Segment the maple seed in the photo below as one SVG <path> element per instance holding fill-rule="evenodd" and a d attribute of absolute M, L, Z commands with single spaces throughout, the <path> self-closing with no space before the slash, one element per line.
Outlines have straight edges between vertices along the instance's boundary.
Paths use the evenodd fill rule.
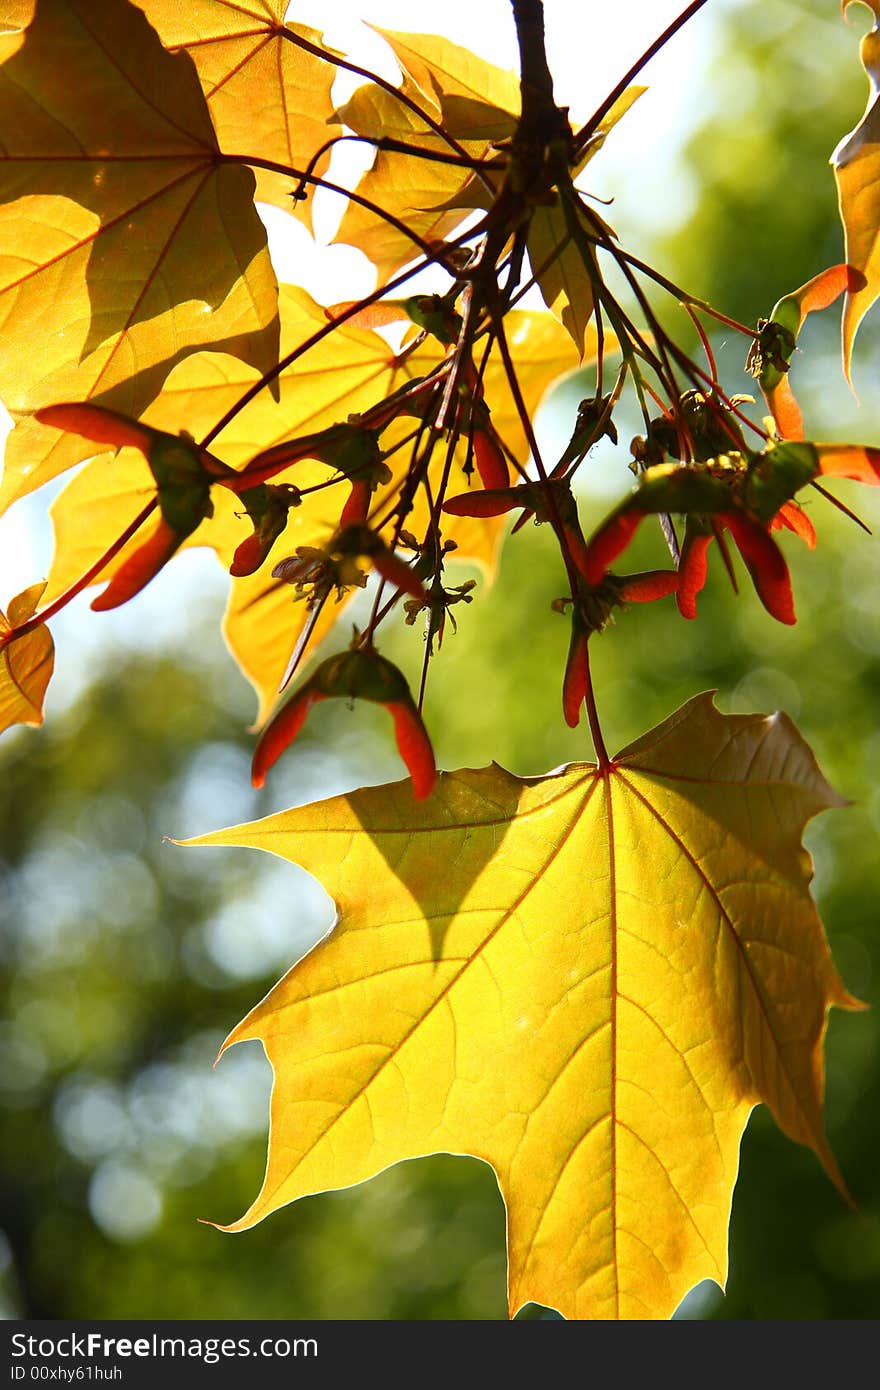
<path fill-rule="evenodd" d="M 182 539 L 164 519 L 160 519 L 152 535 L 121 565 L 103 592 L 93 599 L 90 606 L 94 612 L 108 611 L 120 606 L 139 593 L 169 561 L 179 547 Z"/>
<path fill-rule="evenodd" d="M 696 518 L 688 518 L 681 556 L 678 587 L 676 598 L 679 611 L 686 619 L 693 620 L 697 617 L 696 598 L 706 584 L 708 565 L 707 550 L 714 536 L 711 528 L 703 526 Z"/>
<path fill-rule="evenodd" d="M 571 492 L 570 480 L 562 477 L 539 481 L 527 481 L 514 487 L 494 488 L 457 495 L 444 501 L 442 510 L 449 515 L 476 517 L 495 517 L 520 508 L 523 512 L 513 531 L 518 529 L 531 515 L 537 524 L 553 522 L 571 560 L 589 584 L 598 583 L 608 566 L 590 568 L 586 544 L 581 529 L 575 500 Z"/>
<path fill-rule="evenodd" d="M 506 459 L 493 431 L 485 428 L 475 428 L 473 435 L 473 454 L 483 487 L 487 489 L 506 489 L 509 484 L 509 472 Z"/>
<path fill-rule="evenodd" d="M 621 599 L 627 603 L 638 603 L 649 602 L 678 591 L 680 579 L 679 572 L 670 570 L 655 570 L 627 576 L 619 581 Z"/>
<path fill-rule="evenodd" d="M 682 617 L 696 617 L 696 598 L 706 582 L 708 544 L 728 530 L 746 565 L 759 598 L 773 617 L 789 626 L 796 621 L 787 564 L 770 531 L 784 526 L 796 532 L 811 546 L 816 536 L 807 518 L 792 501 L 793 494 L 825 470 L 880 483 L 880 452 L 852 446 L 825 446 L 779 440 L 759 454 L 731 453 L 697 465 L 660 464 L 642 474 L 638 488 L 602 523 L 586 547 L 585 577 L 594 586 L 600 583 L 607 567 L 620 555 L 647 514 L 680 513 L 687 517 L 687 528 L 681 556 L 677 600 Z"/>
<path fill-rule="evenodd" d="M 299 733 L 313 704 L 328 698 L 364 699 L 383 705 L 392 716 L 398 749 L 410 773 L 415 799 L 423 799 L 431 793 L 436 779 L 436 765 L 429 737 L 403 674 L 390 662 L 371 649 L 356 649 L 335 655 L 321 663 L 310 678 L 290 698 L 265 728 L 256 746 L 252 767 L 252 782 L 255 787 L 263 787 L 269 769 Z"/>
<path fill-rule="evenodd" d="M 591 590 L 584 584 L 579 585 L 578 597 L 574 601 L 571 617 L 571 637 L 563 683 L 563 713 L 567 724 L 573 728 L 579 723 L 581 710 L 589 685 L 588 641 L 591 635 L 603 631 L 610 620 L 614 608 L 629 603 L 644 603 L 669 595 L 679 587 L 679 572 L 672 570 L 657 570 L 623 576 L 606 574 L 600 584 Z M 550 607 L 562 613 L 571 600 L 557 599 Z"/>
<path fill-rule="evenodd" d="M 454 308 L 453 304 L 458 292 L 455 288 L 452 295 L 442 296 L 437 294 L 413 296 L 404 301 L 402 307 L 406 314 L 419 328 L 445 345 L 453 345 L 457 342 L 462 329 L 462 318 Z"/>
<path fill-rule="evenodd" d="M 103 593 L 92 602 L 93 611 L 104 611 L 120 606 L 141 591 L 172 557 L 180 546 L 213 512 L 210 491 L 212 484 L 235 476 L 232 470 L 196 443 L 188 434 L 171 435 L 109 409 L 78 401 L 43 407 L 34 413 L 38 421 L 105 445 L 136 448 L 144 455 L 155 481 L 161 519 L 153 533 L 120 567 Z"/>
<path fill-rule="evenodd" d="M 569 727 L 574 728 L 578 725 L 589 682 L 588 645 L 590 632 L 584 623 L 576 605 L 572 612 L 572 626 L 570 643 L 563 683 L 563 712 L 565 720 Z"/>
<path fill-rule="evenodd" d="M 238 545 L 229 572 L 234 577 L 248 576 L 256 572 L 266 559 L 274 543 L 286 528 L 289 509 L 301 504 L 301 495 L 298 489 L 291 486 L 266 484 L 259 484 L 241 492 L 240 497 L 254 526 L 253 534 Z"/>
<path fill-rule="evenodd" d="M 340 530 L 330 543 L 329 550 L 334 556 L 352 558 L 362 555 L 369 559 L 383 579 L 420 601 L 427 600 L 426 592 L 416 573 L 388 547 L 378 534 L 365 525 L 353 524 Z"/>

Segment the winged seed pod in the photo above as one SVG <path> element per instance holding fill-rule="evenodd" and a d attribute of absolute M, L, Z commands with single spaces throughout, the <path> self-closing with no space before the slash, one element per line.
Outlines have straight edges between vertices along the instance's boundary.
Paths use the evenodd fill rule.
<path fill-rule="evenodd" d="M 364 699 L 383 705 L 392 716 L 398 749 L 410 773 L 415 799 L 420 800 L 430 795 L 436 779 L 436 765 L 430 740 L 405 678 L 396 666 L 371 649 L 357 649 L 334 655 L 320 664 L 309 679 L 293 694 L 264 729 L 256 746 L 252 767 L 252 780 L 255 787 L 263 786 L 269 769 L 299 733 L 313 704 L 329 698 Z"/>
<path fill-rule="evenodd" d="M 234 476 L 234 472 L 186 434 L 172 435 L 106 408 L 86 403 L 70 402 L 45 407 L 35 411 L 35 419 L 43 423 L 115 448 L 132 447 L 143 453 L 155 481 L 161 517 L 148 539 L 121 565 L 104 591 L 91 603 L 94 611 L 103 611 L 120 606 L 141 591 L 166 564 L 186 538 L 214 511 L 209 492 L 213 484 Z"/>
<path fill-rule="evenodd" d="M 798 534 L 811 549 L 815 544 L 815 532 L 810 521 L 793 501 L 794 494 L 820 476 L 842 476 L 874 485 L 880 484 L 880 450 L 861 446 L 811 443 L 803 441 L 777 441 L 760 454 L 723 456 L 700 465 L 660 464 L 646 470 L 632 493 L 603 522 L 587 544 L 584 571 L 588 584 L 598 585 L 610 566 L 627 547 L 643 519 L 649 514 L 678 513 L 687 517 L 677 597 L 680 612 L 687 618 L 696 617 L 696 597 L 706 582 L 708 545 L 727 529 L 743 559 L 759 597 L 769 613 L 788 626 L 796 621 L 787 564 L 770 531 L 784 527 Z"/>

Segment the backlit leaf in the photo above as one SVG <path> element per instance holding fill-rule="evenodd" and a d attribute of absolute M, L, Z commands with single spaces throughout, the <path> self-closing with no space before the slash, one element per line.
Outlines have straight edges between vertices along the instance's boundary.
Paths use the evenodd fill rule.
<path fill-rule="evenodd" d="M 572 178 L 576 177 L 593 157 L 603 146 L 608 135 L 613 128 L 648 89 L 641 85 L 630 85 L 613 104 L 601 121 L 595 133 L 585 146 L 578 163 L 572 170 Z"/>
<path fill-rule="evenodd" d="M 213 449 L 227 463 L 238 469 L 257 453 L 297 433 L 321 429 L 371 405 L 404 377 L 395 378 L 391 352 L 384 338 L 342 325 L 323 338 L 281 381 L 278 401 L 264 389 L 220 433 Z M 124 450 L 116 459 L 100 458 L 89 464 L 60 495 L 52 509 L 56 527 L 56 551 L 49 577 L 49 598 L 55 597 L 77 579 L 107 547 L 143 505 L 151 480 L 141 454 Z M 147 423 L 172 433 L 184 428 L 197 438 L 203 437 L 259 379 L 259 373 L 238 359 L 219 353 L 198 353 L 172 371 L 159 398 L 144 412 Z M 325 313 L 303 289 L 282 285 L 279 300 L 282 328 L 281 352 L 285 354 L 328 324 Z M 244 509 L 230 497 L 225 508 L 221 489 L 216 489 L 219 514 L 198 531 L 193 543 L 215 545 L 228 562 L 247 529 L 233 514 Z M 312 517 L 312 531 L 296 541 L 305 544 L 330 522 L 334 501 L 325 493 L 304 502 L 297 515 Z M 327 480 L 326 468 L 297 465 L 296 478 L 302 485 Z"/>
<path fill-rule="evenodd" d="M 5 646 L 0 653 L 0 732 L 15 724 L 41 725 L 43 721 L 43 700 L 54 665 L 54 648 L 51 636 L 46 626 L 42 626 Z M 37 609 L 46 585 L 38 582 L 10 601 L 6 617 L 0 612 L 0 636 L 29 619 Z"/>
<path fill-rule="evenodd" d="M 42 0 L 27 31 L 0 35 L 0 200 L 0 318 L 4 338 L 0 394 L 14 416 L 57 401 L 94 400 L 136 417 L 157 394 L 170 368 L 201 347 L 223 348 L 264 372 L 277 358 L 277 289 L 262 227 L 253 204 L 254 179 L 249 170 L 223 162 L 194 67 L 186 53 L 168 54 L 138 9 L 121 0 Z M 0 506 L 33 489 L 90 453 L 74 435 L 60 435 L 26 417 L 9 438 Z"/>
<path fill-rule="evenodd" d="M 452 137 L 497 140 L 505 138 L 511 128 L 510 117 L 518 113 L 520 100 L 519 81 L 515 73 L 490 63 L 476 54 L 437 35 L 397 32 L 376 26 L 377 30 L 390 45 L 403 71 L 432 106 L 432 114 L 441 116 L 446 130 Z"/>
<path fill-rule="evenodd" d="M 492 142 L 511 136 L 519 108 L 519 88 L 516 76 L 439 37 L 398 33 L 380 29 L 402 68 L 402 91 L 448 131 L 472 158 L 483 158 L 492 153 Z M 445 239 L 460 224 L 468 209 L 488 206 L 486 187 L 468 169 L 403 154 L 379 150 L 373 165 L 358 184 L 358 193 L 394 215 L 429 242 Z M 370 139 L 389 136 L 425 150 L 447 155 L 455 151 L 406 105 L 377 86 L 360 88 L 339 114 L 345 124 Z M 420 252 L 411 239 L 369 210 L 351 202 L 345 213 L 336 239 L 358 246 L 378 268 L 381 282 Z"/>
<path fill-rule="evenodd" d="M 545 303 L 569 332 L 580 353 L 584 351 L 586 329 L 594 310 L 593 280 L 585 263 L 583 250 L 571 236 L 564 206 L 558 196 L 553 203 L 535 208 L 529 226 L 527 243 L 530 263 Z"/>
<path fill-rule="evenodd" d="M 765 1102 L 787 1135 L 813 1148 L 836 1183 L 842 1186 L 822 1126 L 822 1043 L 829 1006 L 858 1007 L 840 982 L 808 890 L 812 865 L 800 842 L 805 823 L 820 810 L 840 803 L 786 716 L 722 716 L 703 694 L 620 754 L 605 774 L 581 764 L 540 779 L 519 779 L 497 767 L 442 775 L 431 798 L 416 804 L 409 783 L 366 789 L 186 843 L 254 846 L 300 864 L 320 879 L 337 903 L 338 923 L 226 1039 L 261 1039 L 274 1070 L 270 1149 L 263 1189 L 248 1212 L 226 1230 L 242 1230 L 298 1196 L 359 1183 L 399 1160 L 440 1152 L 475 1155 L 493 1166 L 507 1207 L 510 1312 L 533 1300 L 576 1318 L 656 1318 L 670 1315 L 686 1291 L 704 1277 L 726 1280 L 728 1221 L 742 1133 L 752 1106 Z"/>
<path fill-rule="evenodd" d="M 342 132 L 339 124 L 331 121 L 333 106 L 329 93 L 338 71 L 333 64 L 302 47 L 303 43 L 321 48 L 321 34 L 305 25 L 283 24 L 288 0 L 253 0 L 235 4 L 226 0 L 142 0 L 141 7 L 168 49 L 187 51 L 196 65 L 221 148 L 225 153 L 256 156 L 302 170 L 326 142 Z M 275 204 L 292 213 L 310 208 L 310 200 L 294 204 L 290 196 L 295 180 L 276 172 L 255 168 L 258 199 Z M 329 151 L 317 161 L 313 173 L 325 173 L 330 159 Z"/>
<path fill-rule="evenodd" d="M 558 193 L 552 202 L 534 208 L 528 229 L 527 242 L 530 264 L 545 303 L 568 330 L 581 353 L 584 349 L 584 335 L 594 308 L 593 282 L 600 277 L 595 256 L 591 249 L 583 222 L 576 210 L 576 200 L 571 198 L 569 214 Z M 605 116 L 592 140 L 587 144 L 578 164 L 570 173 L 576 177 L 603 145 L 610 131 L 647 89 L 641 86 L 629 86 Z M 580 238 L 572 236 L 570 222 L 576 218 L 584 231 Z M 592 259 L 594 271 L 590 273 L 586 259 Z"/>
<path fill-rule="evenodd" d="M 875 26 L 861 41 L 860 54 L 870 85 L 867 108 L 859 124 L 838 144 L 831 157 L 837 183 L 840 212 L 845 234 L 845 258 L 850 267 L 864 276 L 864 285 L 847 293 L 843 316 L 843 361 L 846 375 L 849 380 L 853 343 L 861 321 L 880 294 L 880 1 L 864 0 L 875 13 Z"/>

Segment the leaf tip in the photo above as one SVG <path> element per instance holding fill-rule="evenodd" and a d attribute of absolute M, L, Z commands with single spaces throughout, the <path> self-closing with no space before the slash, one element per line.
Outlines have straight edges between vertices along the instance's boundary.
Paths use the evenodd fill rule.
<path fill-rule="evenodd" d="M 251 1224 L 245 1221 L 241 1221 L 225 1224 L 217 1222 L 208 1218 L 196 1217 L 197 1224 L 204 1225 L 224 1234 L 233 1233 L 237 1233 L 246 1229 Z"/>
<path fill-rule="evenodd" d="M 177 838 L 166 835 L 161 836 L 161 843 L 171 845 L 177 847 L 199 847 L 214 844 L 213 833 L 202 836 L 196 836 L 184 838 Z"/>

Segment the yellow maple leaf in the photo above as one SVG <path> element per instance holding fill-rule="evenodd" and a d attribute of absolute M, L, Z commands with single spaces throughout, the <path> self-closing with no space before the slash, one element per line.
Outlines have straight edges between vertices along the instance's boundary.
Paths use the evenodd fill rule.
<path fill-rule="evenodd" d="M 54 650 L 51 635 L 44 625 L 0 649 L 0 732 L 17 723 L 40 725 L 43 721 L 43 700 L 54 665 Z M 45 583 L 38 583 L 25 590 L 10 601 L 6 615 L 0 613 L 0 637 L 27 621 L 34 613 L 43 595 Z"/>
<path fill-rule="evenodd" d="M 0 506 L 4 507 L 88 455 L 78 438 L 43 427 L 25 413 L 60 400 L 93 400 L 137 417 L 157 394 L 170 369 L 193 351 L 210 346 L 237 354 L 262 373 L 278 360 L 277 288 L 262 226 L 253 205 L 254 178 L 249 170 L 223 161 L 196 73 L 186 53 L 168 54 L 138 8 L 118 0 L 43 0 L 27 30 L 0 34 L 0 101 L 4 130 L 0 162 L 0 302 L 5 348 L 0 365 L 0 395 L 14 416 L 25 414 L 8 442 Z"/>
<path fill-rule="evenodd" d="M 581 247 L 572 240 L 564 207 L 558 196 L 554 202 L 535 209 L 529 223 L 527 242 L 530 264 L 545 303 L 568 331 L 580 352 L 584 351 L 586 329 L 594 310 L 593 282 L 599 275 L 594 253 L 591 258 L 594 266 L 593 274 L 588 270 Z"/>
<path fill-rule="evenodd" d="M 378 29 L 393 51 L 402 71 L 402 94 L 443 127 L 447 138 L 442 138 L 409 106 L 376 85 L 359 89 L 338 115 L 345 124 L 370 139 L 387 136 L 440 155 L 454 154 L 453 140 L 473 160 L 491 155 L 493 142 L 508 138 L 514 130 L 519 109 L 519 86 L 516 76 L 439 37 Z M 472 208 L 488 207 L 492 195 L 469 168 L 379 149 L 372 166 L 358 184 L 357 193 L 398 218 L 426 242 L 445 240 Z M 336 239 L 359 247 L 377 267 L 381 283 L 418 253 L 414 241 L 371 210 L 353 202 L 346 209 Z"/>
<path fill-rule="evenodd" d="M 221 149 L 229 155 L 255 156 L 303 171 L 316 152 L 343 129 L 332 118 L 331 88 L 338 72 L 334 64 L 313 51 L 323 47 L 320 34 L 307 26 L 284 23 L 288 0 L 267 0 L 256 3 L 222 0 L 142 0 L 141 7 L 169 51 L 188 51 L 198 71 Z M 295 203 L 290 196 L 296 181 L 282 173 L 256 167 L 257 198 L 310 219 L 311 199 Z M 311 171 L 319 176 L 328 170 L 329 150 L 317 160 Z"/>
<path fill-rule="evenodd" d="M 513 72 L 490 63 L 475 53 L 439 35 L 399 32 L 375 26 L 377 30 L 391 47 L 403 72 L 414 84 L 423 100 L 442 121 L 447 134 L 459 139 L 498 140 L 506 138 L 511 132 L 520 108 L 519 77 Z"/>
<path fill-rule="evenodd" d="M 786 716 L 723 716 L 703 694 L 620 754 L 604 772 L 581 764 L 538 779 L 519 779 L 498 768 L 444 774 L 430 799 L 416 804 L 409 783 L 371 788 L 184 843 L 255 846 L 302 865 L 319 878 L 337 902 L 338 924 L 229 1035 L 225 1047 L 249 1038 L 262 1040 L 275 1074 L 269 1154 L 263 1189 L 245 1216 L 225 1229 L 240 1231 L 297 1197 L 362 1182 L 397 1161 L 440 1151 L 477 1156 L 493 1166 L 507 1209 L 510 1312 L 533 1300 L 576 1318 L 656 1318 L 670 1315 L 686 1291 L 703 1277 L 726 1281 L 728 1221 L 742 1133 L 752 1106 L 765 1102 L 786 1134 L 811 1146 L 842 1187 L 822 1126 L 822 1044 L 829 1006 L 859 1007 L 838 978 L 809 890 L 811 866 L 800 839 L 808 818 L 839 801 Z"/>
<path fill-rule="evenodd" d="M 594 284 L 601 279 L 596 254 L 586 235 L 590 230 L 579 210 L 573 192 L 569 191 L 554 195 L 553 201 L 534 208 L 528 225 L 527 245 L 530 264 L 545 303 L 570 333 L 580 352 L 584 352 L 586 327 L 592 315 L 594 306 Z M 610 108 L 570 175 L 575 178 L 603 145 L 608 134 L 646 89 L 640 86 L 630 86 Z M 594 220 L 613 238 L 612 230 L 593 213 Z M 572 221 L 582 229 L 580 237 L 573 237 L 571 229 Z M 567 196 L 569 200 L 568 214 L 562 198 Z"/>

